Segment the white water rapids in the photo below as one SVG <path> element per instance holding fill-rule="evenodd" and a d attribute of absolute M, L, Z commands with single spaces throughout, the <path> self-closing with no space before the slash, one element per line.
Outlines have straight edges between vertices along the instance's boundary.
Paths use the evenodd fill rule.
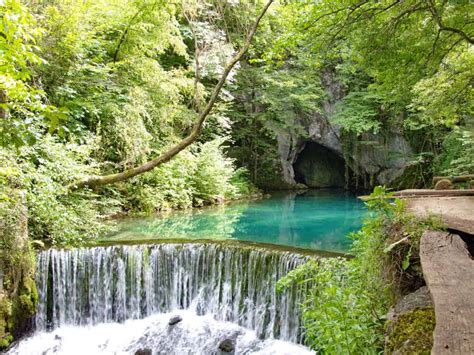
<path fill-rule="evenodd" d="M 314 353 L 303 346 L 288 342 L 272 339 L 262 340 L 257 337 L 255 332 L 229 322 L 216 321 L 212 316 L 197 316 L 194 312 L 181 310 L 173 313 L 155 315 L 139 320 L 129 320 L 122 324 L 118 323 L 106 323 L 93 326 L 80 327 L 74 326 L 63 326 L 51 332 L 40 332 L 32 337 L 21 342 L 8 353 L 13 354 L 45 355 L 54 354 L 80 355 L 105 354 L 138 354 L 169 355 L 196 355 L 229 354 L 220 350 L 219 345 L 224 339 L 232 339 L 235 344 L 234 354 L 291 355 L 309 355 Z M 173 326 L 168 325 L 169 318 L 177 314 L 181 315 L 184 320 Z"/>
<path fill-rule="evenodd" d="M 308 349 L 296 344 L 302 341 L 299 305 L 302 301 L 301 290 L 292 289 L 277 294 L 276 281 L 308 258 L 294 253 L 228 245 L 191 243 L 102 247 L 62 250 L 51 249 L 39 254 L 37 260 L 37 284 L 39 295 L 39 307 L 36 319 L 37 332 L 10 350 L 10 354 L 227 354 L 310 354 Z M 226 339 L 233 343 L 233 351 L 227 353 L 219 350 L 219 344 Z M 183 320 L 175 325 L 168 325 L 171 316 L 180 314 Z"/>

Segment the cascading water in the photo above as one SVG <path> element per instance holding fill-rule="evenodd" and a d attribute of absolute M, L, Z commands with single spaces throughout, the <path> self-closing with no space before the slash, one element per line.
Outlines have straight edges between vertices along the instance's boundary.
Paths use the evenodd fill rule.
<path fill-rule="evenodd" d="M 301 292 L 295 289 L 277 293 L 275 287 L 277 280 L 305 261 L 307 257 L 287 252 L 278 252 L 257 248 L 192 243 L 188 244 L 169 244 L 101 247 L 67 250 L 47 250 L 38 255 L 37 285 L 39 294 L 39 309 L 36 320 L 38 330 L 51 329 L 66 325 L 91 325 L 110 322 L 122 322 L 132 319 L 140 319 L 154 314 L 171 312 L 178 309 L 188 310 L 197 315 L 209 315 L 219 321 L 231 322 L 255 331 L 257 338 L 274 338 L 301 343 L 300 315 L 298 305 L 301 301 Z"/>

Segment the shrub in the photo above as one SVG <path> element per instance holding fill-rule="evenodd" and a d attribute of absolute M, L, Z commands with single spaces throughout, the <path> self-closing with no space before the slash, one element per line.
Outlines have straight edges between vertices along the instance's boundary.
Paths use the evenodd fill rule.
<path fill-rule="evenodd" d="M 348 260 L 340 258 L 313 260 L 291 272 L 278 282 L 278 288 L 284 288 L 295 282 L 308 289 L 306 301 L 302 305 L 305 339 L 308 345 L 319 352 L 332 354 L 377 353 L 383 349 L 384 331 L 384 317 L 395 298 L 420 286 L 421 269 L 419 263 L 419 241 L 424 230 L 428 228 L 439 229 L 443 227 L 439 219 L 433 218 L 421 220 L 407 213 L 403 201 L 391 199 L 392 194 L 382 187 L 376 187 L 370 197 L 367 206 L 371 212 L 360 231 L 351 235 L 354 241 L 351 252 L 355 257 Z"/>
<path fill-rule="evenodd" d="M 226 157 L 223 151 L 224 137 L 202 144 L 182 152 L 167 163 L 138 177 L 130 184 L 125 185 L 126 208 L 134 213 L 143 214 L 148 214 L 163 210 L 188 208 L 218 202 L 227 199 L 233 199 L 251 194 L 255 189 L 251 184 L 244 169 L 235 169 L 232 159 Z"/>
<path fill-rule="evenodd" d="M 473 133 L 466 130 L 456 129 L 447 135 L 443 143 L 443 152 L 435 159 L 435 172 L 439 174 L 448 175 L 460 175 L 469 174 L 474 172 L 474 137 Z"/>
<path fill-rule="evenodd" d="M 0 151 L 0 158 L 2 162 L 0 183 L 4 190 L 7 185 L 26 190 L 29 219 L 29 233 L 31 239 L 43 240 L 51 244 L 61 246 L 81 244 L 102 234 L 106 229 L 103 219 L 106 214 L 117 210 L 118 201 L 98 195 L 91 190 L 86 189 L 72 193 L 67 191 L 67 185 L 85 174 L 92 174 L 97 172 L 97 165 L 89 158 L 93 145 L 92 140 L 85 144 L 68 143 L 64 144 L 59 142 L 50 135 L 45 135 L 33 146 L 24 146 L 17 150 L 10 150 L 4 147 Z"/>

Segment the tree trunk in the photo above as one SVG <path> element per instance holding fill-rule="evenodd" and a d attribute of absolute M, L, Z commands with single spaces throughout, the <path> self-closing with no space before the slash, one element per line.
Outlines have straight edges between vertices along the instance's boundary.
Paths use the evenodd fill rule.
<path fill-rule="evenodd" d="M 119 173 L 102 176 L 91 176 L 74 183 L 69 186 L 72 191 L 87 186 L 91 187 L 109 184 L 123 181 L 143 173 L 147 172 L 164 163 L 167 162 L 187 147 L 197 140 L 201 133 L 203 124 L 210 113 L 229 74 L 234 67 L 242 58 L 248 50 L 258 27 L 260 21 L 263 17 L 274 0 L 269 0 L 261 12 L 256 19 L 248 34 L 243 46 L 231 60 L 229 64 L 225 67 L 224 71 L 215 87 L 209 100 L 201 113 L 190 134 L 181 141 L 159 156 L 142 165 L 129 169 Z"/>
<path fill-rule="evenodd" d="M 8 97 L 5 89 L 0 89 L 0 120 L 4 120 L 8 118 L 8 106 L 7 108 L 8 101 Z"/>
<path fill-rule="evenodd" d="M 474 174 L 467 174 L 469 175 L 453 176 L 437 176 L 433 177 L 433 182 L 434 184 L 441 180 L 445 180 L 446 179 L 450 180 L 454 183 L 459 182 L 467 182 L 471 180 L 474 180 Z"/>

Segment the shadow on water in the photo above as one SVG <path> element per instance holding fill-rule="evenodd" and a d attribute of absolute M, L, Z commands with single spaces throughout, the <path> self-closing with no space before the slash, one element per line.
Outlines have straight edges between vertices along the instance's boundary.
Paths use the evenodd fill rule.
<path fill-rule="evenodd" d="M 337 252 L 345 252 L 350 248 L 351 242 L 348 234 L 359 229 L 366 211 L 362 202 L 350 193 L 340 190 L 309 190 L 301 192 L 283 192 L 273 193 L 271 197 L 262 200 L 241 202 L 220 206 L 173 212 L 169 214 L 143 218 L 128 218 L 118 221 L 118 231 L 102 240 L 100 244 L 123 243 L 206 240 L 220 241 L 233 240 L 267 244 L 274 244 L 292 248 L 318 250 Z"/>

